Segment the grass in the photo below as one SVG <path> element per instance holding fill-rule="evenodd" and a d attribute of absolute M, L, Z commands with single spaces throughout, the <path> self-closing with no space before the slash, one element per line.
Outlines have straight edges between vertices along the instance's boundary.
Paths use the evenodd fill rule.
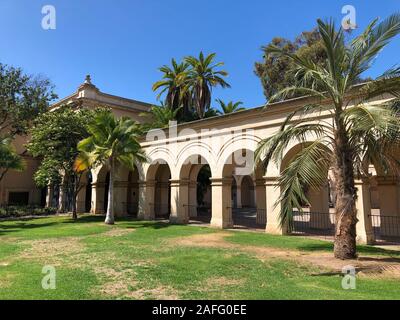
<path fill-rule="evenodd" d="M 329 252 L 333 252 L 333 243 L 328 241 L 307 238 L 300 236 L 288 236 L 284 237 L 275 235 L 255 233 L 251 235 L 247 233 L 238 232 L 229 237 L 228 236 L 227 241 L 234 243 L 245 245 L 259 246 L 263 247 L 267 246 L 285 249 L 293 249 L 306 252 L 316 252 L 320 251 Z M 358 245 L 357 250 L 359 254 L 375 256 L 375 255 L 393 257 L 400 257 L 400 251 L 387 250 L 372 246 L 362 245 Z"/>
<path fill-rule="evenodd" d="M 275 248 L 310 254 L 317 254 L 332 250 L 330 243 L 301 237 L 285 237 L 246 232 L 223 232 L 207 228 L 188 226 L 175 226 L 162 223 L 134 221 L 129 219 L 119 220 L 115 226 L 104 226 L 101 217 L 84 216 L 76 223 L 65 217 L 57 217 L 4 222 L 0 222 L 0 299 L 166 299 L 170 298 L 193 299 L 400 299 L 399 281 L 388 277 L 357 277 L 357 289 L 348 291 L 341 288 L 342 276 L 311 264 L 283 257 L 267 259 L 261 258 L 253 251 L 246 250 L 250 246 L 256 248 Z M 56 270 L 56 290 L 45 290 L 40 286 L 43 277 L 42 268 L 46 265 L 53 265 Z M 202 239 L 216 235 L 224 235 L 224 245 L 204 246 L 200 242 L 189 245 L 179 244 L 186 239 Z M 373 256 L 399 256 L 399 252 L 365 246 L 358 248 L 364 253 Z"/>

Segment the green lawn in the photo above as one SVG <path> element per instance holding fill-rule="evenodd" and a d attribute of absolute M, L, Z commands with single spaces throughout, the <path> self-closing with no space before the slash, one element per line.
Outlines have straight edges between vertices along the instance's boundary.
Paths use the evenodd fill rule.
<path fill-rule="evenodd" d="M 162 223 L 119 220 L 115 226 L 104 226 L 101 217 L 84 216 L 74 223 L 67 217 L 44 218 L 21 221 L 0 222 L 0 299 L 205 299 L 400 299 L 400 278 L 385 276 L 357 276 L 357 289 L 348 291 L 341 288 L 342 276 L 326 268 L 285 256 L 268 256 L 268 250 L 284 250 L 303 255 L 325 255 L 332 250 L 332 245 L 328 242 L 297 237 L 285 237 L 246 232 L 230 232 L 190 226 L 173 226 Z M 56 270 L 56 290 L 44 290 L 41 286 L 43 265 L 53 265 Z M 400 253 L 366 246 L 358 248 L 363 255 L 396 260 Z"/>

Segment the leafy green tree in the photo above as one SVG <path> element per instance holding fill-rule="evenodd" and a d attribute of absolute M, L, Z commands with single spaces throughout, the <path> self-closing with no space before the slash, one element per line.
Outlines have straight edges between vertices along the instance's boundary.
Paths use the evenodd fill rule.
<path fill-rule="evenodd" d="M 15 149 L 12 144 L 12 139 L 8 137 L 1 137 L 0 140 L 0 182 L 9 169 L 10 170 L 23 171 L 26 166 L 24 161 L 20 155 L 18 155 Z"/>
<path fill-rule="evenodd" d="M 105 165 L 109 168 L 110 172 L 109 193 L 107 211 L 105 222 L 107 224 L 114 224 L 114 184 L 116 168 L 117 165 L 122 165 L 134 171 L 136 162 L 142 162 L 148 160 L 137 139 L 140 133 L 139 124 L 128 118 L 124 117 L 116 119 L 112 113 L 108 112 L 100 112 L 88 127 L 89 137 L 79 142 L 78 147 L 80 153 L 76 161 L 75 170 L 80 171 L 92 166 Z"/>
<path fill-rule="evenodd" d="M 225 102 L 220 99 L 215 100 L 219 103 L 222 111 L 217 111 L 218 114 L 228 114 L 236 112 L 245 110 L 245 108 L 244 107 L 240 107 L 243 103 L 239 101 L 240 102 L 234 102 L 230 101 L 230 102 L 226 104 Z"/>
<path fill-rule="evenodd" d="M 317 64 L 323 64 L 326 59 L 326 55 L 320 34 L 317 29 L 315 29 L 309 32 L 304 32 L 293 41 L 287 39 L 276 37 L 267 45 L 262 47 L 262 51 L 264 52 L 263 61 L 255 63 L 255 74 L 260 78 L 267 100 L 273 95 L 288 86 L 293 85 L 293 70 L 295 69 L 295 65 L 292 60 L 285 56 L 277 56 L 269 52 L 269 48 L 274 47 L 278 47 L 284 52 L 290 54 L 295 54 L 302 58 L 306 58 Z"/>
<path fill-rule="evenodd" d="M 317 189 L 326 181 L 329 169 L 332 169 L 335 178 L 336 210 L 336 226 L 334 246 L 334 257 L 341 259 L 351 259 L 356 257 L 356 227 L 357 219 L 355 178 L 368 177 L 364 164 L 373 163 L 387 173 L 392 172 L 398 173 L 399 160 L 393 156 L 393 151 L 400 146 L 400 124 L 398 113 L 391 104 L 368 103 L 388 93 L 400 97 L 400 69 L 389 70 L 375 80 L 362 86 L 354 87 L 360 77 L 371 65 L 379 53 L 400 31 L 400 14 L 395 14 L 378 24 L 375 19 L 362 34 L 350 41 L 345 41 L 344 30 L 336 29 L 334 23 L 318 20 L 318 29 L 326 58 L 322 63 L 314 63 L 311 59 L 286 50 L 281 47 L 272 45 L 265 51 L 269 56 L 288 59 L 294 66 L 295 75 L 293 85 L 287 86 L 270 97 L 270 102 L 282 100 L 291 95 L 309 95 L 314 101 L 299 108 L 289 115 L 279 131 L 261 142 L 256 153 L 256 159 L 263 159 L 265 167 L 272 161 L 280 165 L 285 149 L 292 143 L 300 143 L 303 147 L 282 172 L 278 182 L 282 191 L 278 201 L 281 205 L 280 221 L 283 228 L 291 228 L 293 219 L 293 209 L 301 209 L 301 201 L 308 202 L 304 192 L 306 186 Z M 332 116 L 332 121 L 307 122 L 307 116 L 311 113 L 329 112 Z M 306 141 L 309 136 L 316 138 L 313 142 Z"/>
<path fill-rule="evenodd" d="M 1 167 L 0 182 L 10 169 L 22 170 L 23 166 L 23 161 L 11 144 L 13 138 L 17 135 L 25 135 L 34 118 L 48 109 L 49 104 L 56 96 L 53 91 L 53 87 L 49 80 L 24 74 L 22 69 L 8 66 L 0 63 L 0 128 L 1 144 L 0 157 L 2 160 Z"/>
<path fill-rule="evenodd" d="M 79 153 L 77 146 L 78 142 L 89 136 L 88 129 L 88 125 L 94 118 L 98 110 L 79 109 L 69 106 L 63 106 L 56 110 L 41 114 L 34 122 L 34 126 L 28 131 L 31 135 L 31 139 L 27 146 L 28 151 L 34 156 L 41 159 L 41 163 L 34 177 L 36 184 L 42 187 L 61 183 L 62 175 L 64 175 L 64 184 L 72 195 L 72 204 L 73 218 L 77 219 L 76 206 L 76 198 L 82 187 L 81 182 L 84 172 L 77 172 L 73 170 L 74 166 L 74 162 Z"/>
<path fill-rule="evenodd" d="M 197 114 L 199 118 L 204 118 L 205 112 L 211 107 L 211 94 L 214 87 L 220 86 L 223 88 L 229 88 L 230 86 L 223 78 L 229 75 L 226 71 L 216 69 L 224 64 L 222 62 L 216 63 L 214 62 L 216 54 L 214 53 L 204 56 L 203 52 L 200 52 L 199 57 L 189 56 L 185 58 L 185 61 L 189 66 L 187 73 L 188 80 L 187 85 L 191 93 L 194 110 Z"/>

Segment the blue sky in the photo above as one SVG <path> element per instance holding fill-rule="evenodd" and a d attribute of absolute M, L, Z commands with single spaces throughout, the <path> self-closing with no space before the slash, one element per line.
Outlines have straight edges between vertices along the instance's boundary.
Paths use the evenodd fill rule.
<path fill-rule="evenodd" d="M 246 107 L 260 106 L 265 101 L 259 80 L 254 74 L 254 62 L 262 59 L 261 46 L 266 44 L 275 36 L 293 38 L 302 31 L 312 29 L 316 19 L 333 17 L 339 24 L 343 16 L 340 11 L 344 5 L 351 4 L 357 9 L 357 23 L 362 30 L 375 16 L 383 18 L 400 9 L 399 0 L 366 1 L 306 0 L 301 1 L 279 0 L 204 0 L 200 1 L 184 0 L 120 0 L 116 1 L 90 0 L 39 1 L 35 0 L 0 0 L 0 62 L 21 67 L 28 73 L 47 75 L 55 85 L 58 96 L 63 97 L 74 92 L 87 73 L 91 74 L 93 82 L 104 92 L 152 103 L 156 103 L 156 95 L 150 88 L 160 77 L 157 67 L 169 63 L 172 57 L 179 59 L 187 55 L 196 55 L 201 50 L 207 53 L 216 52 L 218 60 L 225 62 L 225 68 L 230 74 L 228 80 L 233 88 L 214 91 L 213 98 L 220 98 L 226 101 L 243 101 Z M 376 76 L 386 69 L 400 62 L 400 38 L 396 38 L 394 42 L 382 52 L 368 76 Z M 48 4 L 56 6 L 57 30 L 43 30 L 41 26 L 42 15 L 41 8 Z"/>

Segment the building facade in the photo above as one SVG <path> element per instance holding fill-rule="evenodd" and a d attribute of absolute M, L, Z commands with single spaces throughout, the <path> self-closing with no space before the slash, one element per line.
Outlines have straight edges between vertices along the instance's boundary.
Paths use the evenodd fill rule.
<path fill-rule="evenodd" d="M 230 228 L 243 218 L 240 213 L 251 211 L 256 225 L 265 229 L 267 233 L 280 234 L 286 233 L 278 224 L 279 207 L 276 203 L 280 193 L 276 183 L 281 173 L 303 145 L 295 144 L 288 146 L 281 163 L 271 164 L 266 170 L 254 162 L 254 153 L 259 142 L 279 130 L 287 115 L 300 106 L 310 102 L 308 98 L 298 98 L 270 105 L 267 109 L 262 107 L 178 125 L 172 124 L 168 129 L 151 131 L 141 139 L 141 144 L 149 159 L 148 163 L 137 164 L 134 172 L 120 166 L 115 183 L 115 212 L 117 216 L 133 214 L 142 219 L 168 218 L 173 223 L 185 224 L 192 220 L 207 221 L 215 228 Z M 358 196 L 357 203 L 358 215 L 357 234 L 359 242 L 370 243 L 374 240 L 373 219 L 375 213 L 380 215 L 380 225 L 392 226 L 394 222 L 383 217 L 396 217 L 400 219 L 400 182 L 398 177 L 378 175 L 370 164 L 365 164 L 371 167 L 371 173 L 375 177 L 366 181 L 357 181 Z M 88 77 L 74 94 L 54 104 L 52 108 L 74 102 L 88 108 L 109 106 L 116 116 L 128 116 L 140 122 L 144 119 L 138 115 L 150 109 L 148 104 L 103 93 L 93 85 Z M 10 173 L 3 181 L 1 187 L 1 202 L 6 203 L 13 192 L 29 192 L 29 202 L 45 201 L 50 207 L 56 197 L 62 204 L 64 195 L 61 188 L 55 198 L 55 191 L 51 188 L 45 192 L 36 188 L 31 177 L 38 164 L 37 160 L 31 158 L 28 170 L 22 173 Z M 83 182 L 84 186 L 78 196 L 77 203 L 78 213 L 104 214 L 107 202 L 108 172 L 106 166 L 93 169 Z M 318 190 L 307 191 L 310 205 L 306 210 L 310 213 L 308 223 L 318 229 L 334 224 L 329 214 L 334 211 L 330 185 L 335 182 L 327 177 L 326 183 Z M 307 121 L 314 122 L 327 121 L 331 116 L 328 112 L 308 116 Z M 209 184 L 203 192 L 201 202 L 198 193 L 200 175 L 208 178 Z M 325 215 L 316 222 L 317 212 Z M 385 232 L 390 235 L 392 228 L 387 227 Z M 309 142 L 315 137 L 309 136 Z"/>

